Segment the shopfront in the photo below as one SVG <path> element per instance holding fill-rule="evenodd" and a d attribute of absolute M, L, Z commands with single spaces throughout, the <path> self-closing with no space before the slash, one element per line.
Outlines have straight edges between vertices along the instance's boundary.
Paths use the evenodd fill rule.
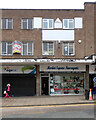
<path fill-rule="evenodd" d="M 50 95 L 53 94 L 61 95 L 60 94 L 62 95 L 63 94 L 83 94 L 84 92 L 84 74 L 82 73 L 61 73 L 57 74 L 59 73 L 55 74 L 57 73 L 53 74 L 55 73 L 49 75 L 51 76 L 50 79 Z"/>
<path fill-rule="evenodd" d="M 44 87 L 44 84 L 42 84 L 42 79 L 44 76 L 47 76 L 45 77 L 45 80 L 48 83 L 45 85 L 45 89 L 47 89 L 48 92 L 46 92 L 49 93 L 49 95 L 81 95 L 81 94 L 84 94 L 84 78 L 85 78 L 85 65 L 82 65 L 82 64 L 66 64 L 66 65 L 65 64 L 54 64 L 53 66 L 51 63 L 50 65 L 41 65 L 41 67 L 40 67 L 40 72 L 41 72 L 41 95 L 43 95 L 42 92 L 44 89 L 42 88 L 42 86 Z M 48 85 L 47 88 L 46 88 L 46 85 Z M 49 88 L 48 90 L 47 88 Z M 43 76 L 43 77 L 42 76 Z"/>
<path fill-rule="evenodd" d="M 3 92 L 5 89 L 7 84 L 10 83 L 11 85 L 11 96 L 32 96 L 36 95 L 36 74 L 33 74 L 34 71 L 35 73 L 35 67 L 31 66 L 2 66 L 2 74 L 1 73 L 0 75 L 2 75 L 2 92 L 2 96 L 4 96 Z"/>
<path fill-rule="evenodd" d="M 92 89 L 92 93 L 95 94 L 96 94 L 96 65 L 90 65 L 89 69 L 90 68 L 89 74 L 90 72 L 89 77 L 89 88 Z"/>

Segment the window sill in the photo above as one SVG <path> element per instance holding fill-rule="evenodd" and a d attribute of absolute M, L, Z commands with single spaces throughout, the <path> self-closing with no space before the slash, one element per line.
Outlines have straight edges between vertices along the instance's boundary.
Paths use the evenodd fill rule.
<path fill-rule="evenodd" d="M 42 55 L 43 57 L 48 56 L 55 56 L 53 55 Z"/>
<path fill-rule="evenodd" d="M 14 30 L 12 29 L 0 29 L 3 30 Z"/>
<path fill-rule="evenodd" d="M 24 56 L 35 56 L 33 55 L 21 55 Z"/>
<path fill-rule="evenodd" d="M 31 29 L 22 29 L 21 27 L 21 30 L 33 30 L 33 28 Z"/>
<path fill-rule="evenodd" d="M 14 54 L 6 55 L 2 55 L 1 53 L 1 56 L 12 56 Z"/>
<path fill-rule="evenodd" d="M 76 55 L 61 55 L 64 57 L 74 57 Z"/>

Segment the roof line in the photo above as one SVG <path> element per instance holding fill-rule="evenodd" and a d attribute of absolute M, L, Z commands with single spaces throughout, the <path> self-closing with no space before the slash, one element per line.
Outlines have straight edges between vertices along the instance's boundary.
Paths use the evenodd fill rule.
<path fill-rule="evenodd" d="M 64 11 L 72 11 L 70 10 L 79 11 L 84 11 L 84 9 L 33 9 L 21 8 L 0 8 L 0 10 L 43 10 L 41 11 L 46 10 L 51 10 Z"/>

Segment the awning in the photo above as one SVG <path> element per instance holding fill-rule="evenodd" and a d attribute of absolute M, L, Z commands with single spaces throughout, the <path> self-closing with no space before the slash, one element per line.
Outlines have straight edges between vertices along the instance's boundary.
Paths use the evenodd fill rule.
<path fill-rule="evenodd" d="M 1 64 L 6 63 L 32 63 L 36 64 L 41 63 L 87 63 L 91 64 L 95 62 L 93 59 L 0 59 L 0 62 Z"/>

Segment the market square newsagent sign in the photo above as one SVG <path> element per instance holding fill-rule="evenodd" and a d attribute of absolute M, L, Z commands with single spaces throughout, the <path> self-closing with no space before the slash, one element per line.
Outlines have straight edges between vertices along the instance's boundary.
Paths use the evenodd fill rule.
<path fill-rule="evenodd" d="M 73 66 L 75 67 L 70 66 L 72 67 L 67 66 L 63 67 L 55 66 L 47 66 L 49 67 L 46 69 L 50 70 L 77 70 L 80 69 L 76 66 L 77 67 Z"/>
<path fill-rule="evenodd" d="M 77 72 L 82 71 L 87 71 L 85 69 L 85 65 L 83 64 L 84 65 L 78 64 L 71 64 L 65 65 L 67 64 L 53 64 L 55 65 L 51 64 L 49 65 L 47 64 L 45 65 L 41 65 L 40 67 L 40 71 L 50 71 L 48 72 L 53 71 L 58 71 L 58 72 L 62 71 L 60 72 L 65 71 L 79 71 Z"/>

